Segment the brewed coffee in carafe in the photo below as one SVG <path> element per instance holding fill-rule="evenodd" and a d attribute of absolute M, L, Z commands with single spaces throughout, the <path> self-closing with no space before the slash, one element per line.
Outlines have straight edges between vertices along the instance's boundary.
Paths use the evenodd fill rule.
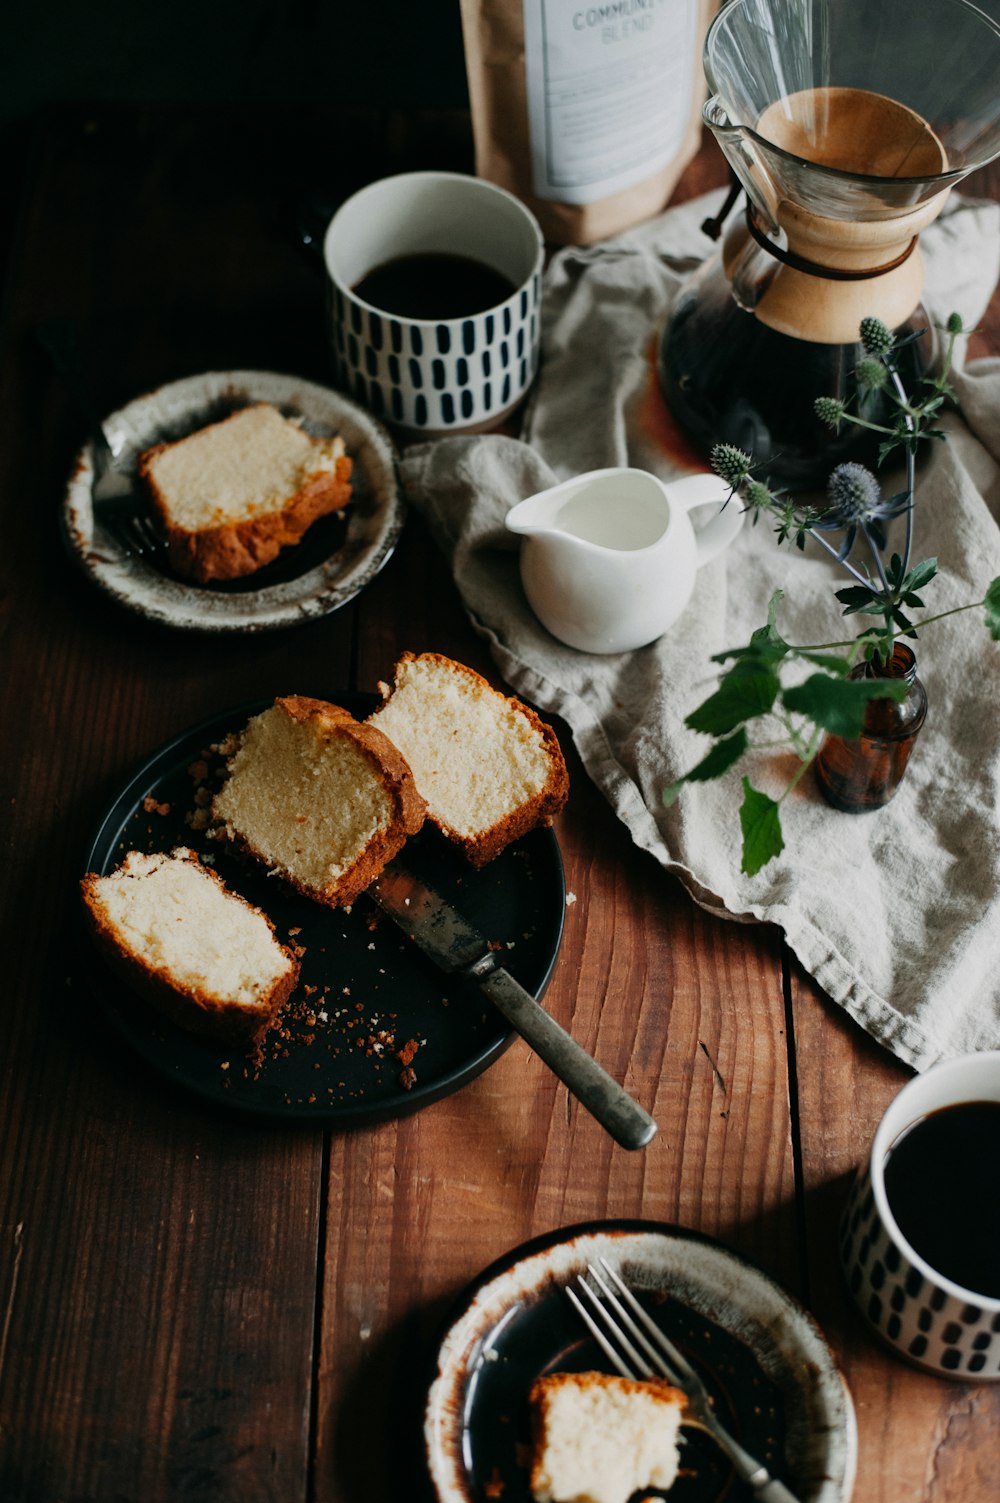
<path fill-rule="evenodd" d="M 885 395 L 869 393 L 859 407 L 853 371 L 864 353 L 858 333 L 862 318 L 874 314 L 900 335 L 919 334 L 900 354 L 900 376 L 911 390 L 932 357 L 934 342 L 922 304 L 923 270 L 918 234 L 938 215 L 952 185 L 1000 152 L 1000 27 L 965 0 L 883 0 L 871 6 L 852 0 L 730 0 L 715 19 L 705 43 L 705 70 L 712 93 L 703 113 L 746 195 L 746 212 L 732 215 L 721 248 L 684 287 L 659 345 L 660 386 L 676 419 L 704 451 L 723 440 L 749 452 L 774 483 L 803 486 L 823 483 L 833 465 L 848 457 L 874 461 L 879 436 L 845 423 L 837 434 L 815 416 L 813 402 L 820 396 L 836 397 L 873 422 L 887 416 Z"/>

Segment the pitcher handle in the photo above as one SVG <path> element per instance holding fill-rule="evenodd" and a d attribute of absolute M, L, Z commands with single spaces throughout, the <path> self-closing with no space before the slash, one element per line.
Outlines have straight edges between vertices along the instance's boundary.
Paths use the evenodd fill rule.
<path fill-rule="evenodd" d="M 672 498 L 686 513 L 700 506 L 714 503 L 720 507 L 719 511 L 704 527 L 695 530 L 696 550 L 696 563 L 699 568 L 714 558 L 734 540 L 742 527 L 744 519 L 743 505 L 739 497 L 734 495 L 727 501 L 728 488 L 723 480 L 711 473 L 702 473 L 667 482 L 667 487 Z"/>

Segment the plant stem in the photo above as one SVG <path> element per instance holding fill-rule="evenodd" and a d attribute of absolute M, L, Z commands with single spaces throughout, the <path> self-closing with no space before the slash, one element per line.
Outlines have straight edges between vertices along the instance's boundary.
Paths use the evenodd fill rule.
<path fill-rule="evenodd" d="M 793 790 L 814 760 L 818 751 L 819 741 L 819 732 L 817 729 L 809 743 L 806 756 L 800 758 L 800 765 L 783 792 L 778 799 L 776 803 L 781 804 Z"/>
<path fill-rule="evenodd" d="M 904 577 L 908 569 L 912 543 L 913 521 L 913 500 L 915 488 L 915 449 L 909 443 L 906 447 L 906 492 L 909 497 L 910 503 L 906 510 L 906 516 L 902 572 Z M 890 376 L 902 406 L 906 413 L 906 424 L 912 439 L 916 437 L 916 426 L 906 400 L 906 392 L 900 377 L 894 365 L 888 364 Z M 945 365 L 945 373 L 950 361 L 951 349 L 950 345 Z"/>
<path fill-rule="evenodd" d="M 808 534 L 819 544 L 848 572 L 863 586 L 870 587 L 870 581 L 846 558 L 842 558 L 836 549 L 813 528 L 808 528 Z"/>
<path fill-rule="evenodd" d="M 891 593 L 889 583 L 884 568 L 880 551 L 866 524 L 862 523 L 862 530 L 875 563 L 884 593 Z"/>
<path fill-rule="evenodd" d="M 985 597 L 981 600 L 961 605 L 925 618 L 914 624 L 914 632 L 938 621 L 957 614 L 983 607 L 986 603 Z M 792 651 L 802 653 L 825 651 L 837 648 L 855 646 L 859 641 L 858 637 L 809 645 L 788 644 Z M 893 641 L 912 633 L 906 631 L 897 631 L 892 634 Z"/>

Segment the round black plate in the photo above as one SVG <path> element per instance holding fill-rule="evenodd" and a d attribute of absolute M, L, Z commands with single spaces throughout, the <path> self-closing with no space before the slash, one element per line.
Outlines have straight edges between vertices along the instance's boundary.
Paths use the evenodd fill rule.
<path fill-rule="evenodd" d="M 207 856 L 228 885 L 267 912 L 282 940 L 300 951 L 300 982 L 281 1019 L 252 1057 L 185 1033 L 145 1005 L 108 970 L 88 939 L 82 951 L 97 999 L 110 1025 L 160 1074 L 217 1105 L 267 1118 L 335 1127 L 360 1125 L 408 1113 L 460 1088 L 489 1066 L 513 1040 L 508 1026 L 473 983 L 444 975 L 367 897 L 347 909 L 330 909 L 302 897 L 252 863 L 190 827 L 199 800 L 219 785 L 224 763 L 214 746 L 267 705 L 263 702 L 231 710 L 175 738 L 145 761 L 103 815 L 86 857 L 84 869 L 105 874 L 130 850 L 167 851 L 184 844 Z M 502 945 L 506 967 L 538 999 L 550 980 L 560 943 L 565 911 L 565 887 L 559 846 L 551 830 L 533 831 L 479 872 L 430 828 L 407 842 L 400 859 L 450 901 L 491 943 Z M 342 693 L 331 697 L 360 718 L 376 708 L 376 696 Z"/>
<path fill-rule="evenodd" d="M 850 1397 L 823 1338 L 808 1313 L 758 1269 L 713 1239 L 672 1225 L 613 1220 L 563 1229 L 520 1247 L 486 1270 L 463 1295 L 440 1348 L 425 1414 L 426 1457 L 440 1503 L 482 1503 L 494 1496 L 506 1503 L 530 1503 L 531 1432 L 529 1392 L 536 1378 L 557 1371 L 614 1371 L 568 1299 L 564 1289 L 604 1255 L 700 1375 L 726 1428 L 759 1460 L 794 1489 L 801 1503 L 845 1503 L 851 1494 L 856 1461 L 856 1427 Z M 668 1494 L 672 1503 L 751 1503 L 752 1493 L 704 1431 L 684 1425 L 679 1476 Z"/>

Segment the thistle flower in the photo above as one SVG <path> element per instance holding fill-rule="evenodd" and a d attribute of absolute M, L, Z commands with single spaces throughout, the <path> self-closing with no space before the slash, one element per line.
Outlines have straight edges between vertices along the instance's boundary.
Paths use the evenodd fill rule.
<path fill-rule="evenodd" d="M 710 455 L 710 463 L 716 474 L 727 483 L 733 491 L 737 491 L 748 477 L 752 466 L 752 458 L 736 446 L 725 443 L 719 443 L 713 446 Z"/>
<path fill-rule="evenodd" d="M 855 378 L 859 391 L 866 392 L 877 391 L 885 387 L 889 379 L 889 373 L 884 362 L 878 357 L 869 355 L 857 363 L 855 367 Z"/>
<path fill-rule="evenodd" d="M 746 485 L 744 496 L 748 509 L 755 510 L 768 510 L 774 499 L 771 491 L 764 483 L 756 480 L 749 480 Z"/>
<path fill-rule="evenodd" d="M 814 400 L 814 412 L 821 421 L 837 429 L 840 423 L 846 416 L 846 407 L 843 401 L 835 398 L 821 397 Z"/>
<path fill-rule="evenodd" d="M 831 510 L 836 512 L 841 525 L 868 520 L 881 503 L 881 490 L 877 479 L 873 473 L 862 464 L 854 462 L 846 462 L 837 466 L 830 475 L 828 486 L 828 496 Z"/>
<path fill-rule="evenodd" d="M 912 503 L 909 491 L 884 500 L 876 476 L 863 465 L 855 462 L 846 462 L 837 466 L 830 475 L 827 493 L 829 505 L 813 525 L 824 532 L 844 528 L 845 535 L 838 553 L 840 559 L 846 558 L 851 551 L 859 527 L 869 533 L 880 547 L 884 547 L 884 530 L 882 524 L 896 517 Z"/>
<path fill-rule="evenodd" d="M 862 344 L 868 355 L 878 357 L 886 356 L 892 353 L 895 341 L 893 333 L 881 319 L 872 316 L 862 319 L 860 326 L 860 336 Z"/>

